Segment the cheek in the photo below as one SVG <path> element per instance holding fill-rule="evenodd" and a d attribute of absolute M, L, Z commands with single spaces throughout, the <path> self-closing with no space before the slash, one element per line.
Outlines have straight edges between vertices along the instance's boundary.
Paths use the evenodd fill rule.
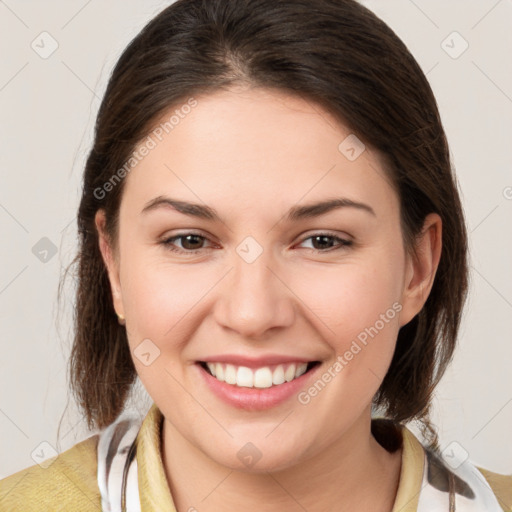
<path fill-rule="evenodd" d="M 123 260 L 125 275 L 121 277 L 123 284 L 122 290 L 127 322 L 128 339 L 136 371 L 144 386 L 152 398 L 161 404 L 168 401 L 170 395 L 180 405 L 180 411 L 186 411 L 189 407 L 193 409 L 193 404 L 178 382 L 183 382 L 184 378 L 181 355 L 184 347 L 193 336 L 200 320 L 197 315 L 202 300 L 216 281 L 209 271 L 198 272 L 199 266 L 173 265 L 162 263 L 162 258 L 153 259 L 146 254 L 138 254 L 134 251 Z"/>
<path fill-rule="evenodd" d="M 330 399 L 342 406 L 349 404 L 356 408 L 369 402 L 379 387 L 387 371 L 394 352 L 399 326 L 401 287 L 401 262 L 398 254 L 393 264 L 380 253 L 380 257 L 370 258 L 366 261 L 359 261 L 329 269 L 328 275 L 325 274 L 325 269 L 309 276 L 307 285 L 296 278 L 294 289 L 313 314 L 309 314 L 312 323 L 332 352 L 332 358 L 328 364 L 328 373 L 325 377 L 331 379 L 331 375 L 336 375 L 330 388 Z"/>
<path fill-rule="evenodd" d="M 153 257 L 142 251 L 138 254 L 135 250 L 125 258 L 124 265 L 125 274 L 123 280 L 123 302 L 125 307 L 127 319 L 131 320 L 132 329 L 142 335 L 162 340 L 171 336 L 175 336 L 177 331 L 182 331 L 188 317 L 216 282 L 215 276 L 206 266 L 170 263 L 166 262 L 164 257 L 158 255 Z"/>
<path fill-rule="evenodd" d="M 376 323 L 382 315 L 386 315 L 386 327 L 389 323 L 398 325 L 398 311 L 402 308 L 398 305 L 401 295 L 400 264 L 385 267 L 375 259 L 367 262 L 359 261 L 344 265 L 333 266 L 329 268 L 319 268 L 308 273 L 308 279 L 295 277 L 292 289 L 312 313 L 311 319 L 320 329 L 327 340 L 332 340 L 333 348 L 342 350 L 348 342 Z"/>

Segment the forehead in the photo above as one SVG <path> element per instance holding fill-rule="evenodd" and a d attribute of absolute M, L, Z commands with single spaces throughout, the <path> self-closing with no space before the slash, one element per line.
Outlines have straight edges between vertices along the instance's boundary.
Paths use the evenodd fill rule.
<path fill-rule="evenodd" d="M 292 203 L 308 202 L 335 195 L 373 203 L 376 210 L 396 207 L 397 200 L 384 172 L 377 153 L 364 146 L 350 130 L 317 104 L 304 98 L 277 90 L 240 88 L 194 97 L 194 102 L 175 105 L 162 115 L 147 138 L 138 145 L 137 152 L 145 145 L 152 148 L 138 162 L 128 176 L 124 194 L 131 205 L 141 210 L 146 202 L 157 196 L 167 194 L 196 202 L 215 203 L 217 209 L 236 207 L 238 212 L 255 208 L 262 214 L 269 208 L 285 207 Z M 195 106 L 185 108 L 189 103 Z"/>

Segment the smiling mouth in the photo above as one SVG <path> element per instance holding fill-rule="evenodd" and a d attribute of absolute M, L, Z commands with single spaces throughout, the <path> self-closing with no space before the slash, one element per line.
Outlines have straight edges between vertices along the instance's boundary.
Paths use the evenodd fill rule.
<path fill-rule="evenodd" d="M 198 363 L 206 372 L 217 380 L 238 387 L 266 389 L 264 388 L 276 387 L 282 384 L 293 381 L 308 372 L 315 367 L 320 364 L 320 361 L 312 361 L 308 363 L 287 363 L 260 367 L 254 369 L 244 366 L 239 366 L 227 363 L 198 361 Z"/>

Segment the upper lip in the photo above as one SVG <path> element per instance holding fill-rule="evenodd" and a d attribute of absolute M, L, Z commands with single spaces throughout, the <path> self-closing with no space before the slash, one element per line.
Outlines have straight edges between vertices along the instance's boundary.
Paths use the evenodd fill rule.
<path fill-rule="evenodd" d="M 250 357 L 234 354 L 220 354 L 203 358 L 199 362 L 224 363 L 232 364 L 236 366 L 243 366 L 251 368 L 255 368 L 279 364 L 292 363 L 307 363 L 317 361 L 317 359 L 307 359 L 302 357 L 274 354 L 263 355 L 258 357 Z"/>

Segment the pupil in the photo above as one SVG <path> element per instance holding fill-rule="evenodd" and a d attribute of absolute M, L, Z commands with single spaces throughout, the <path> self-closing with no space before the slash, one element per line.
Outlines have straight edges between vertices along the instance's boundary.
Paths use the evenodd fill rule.
<path fill-rule="evenodd" d="M 200 239 L 201 237 L 197 235 L 186 235 L 188 236 L 183 237 L 184 241 L 182 244 L 184 248 L 189 249 L 196 249 L 197 247 L 193 245 L 193 241 L 192 243 L 192 247 L 187 247 L 187 244 L 189 244 L 190 239 L 194 239 L 200 243 Z"/>
<path fill-rule="evenodd" d="M 326 243 L 327 243 L 328 246 L 332 246 L 332 242 L 331 237 L 321 235 L 323 236 L 317 236 L 313 237 L 313 240 L 320 240 Z M 320 248 L 325 248 L 325 245 L 322 247 L 322 244 L 320 244 L 321 246 Z M 314 243 L 313 241 L 313 245 L 315 245 Z"/>

